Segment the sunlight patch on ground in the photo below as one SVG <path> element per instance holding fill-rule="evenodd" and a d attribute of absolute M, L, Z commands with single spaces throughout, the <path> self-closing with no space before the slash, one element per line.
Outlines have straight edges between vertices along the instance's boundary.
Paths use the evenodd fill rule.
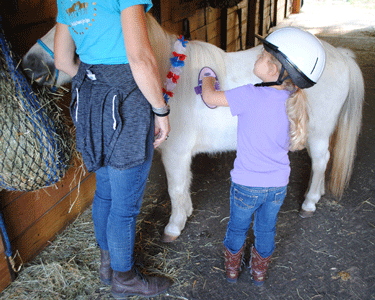
<path fill-rule="evenodd" d="M 360 1 L 358 0 L 343 1 L 321 0 L 306 0 L 299 14 L 292 14 L 286 19 L 281 22 L 277 27 L 294 26 L 300 27 L 316 35 L 328 35 L 332 36 L 340 34 L 355 34 L 360 30 L 375 30 L 375 20 L 374 16 L 375 12 L 375 2 L 367 2 L 367 0 Z M 350 3 L 354 1 L 355 5 Z"/>

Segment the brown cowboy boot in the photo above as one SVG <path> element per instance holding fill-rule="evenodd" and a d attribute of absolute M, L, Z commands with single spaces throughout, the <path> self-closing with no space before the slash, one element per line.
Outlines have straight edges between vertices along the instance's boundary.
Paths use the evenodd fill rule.
<path fill-rule="evenodd" d="M 265 280 L 265 277 L 270 261 L 272 255 L 271 255 L 266 258 L 261 257 L 259 253 L 257 251 L 253 245 L 251 250 L 250 269 L 250 274 L 252 275 L 254 284 L 258 286 L 264 285 L 263 284 Z"/>
<path fill-rule="evenodd" d="M 226 273 L 226 277 L 227 281 L 231 283 L 235 283 L 238 279 L 241 268 L 242 261 L 245 244 L 244 244 L 240 250 L 235 254 L 232 254 L 224 245 L 225 266 Z"/>
<path fill-rule="evenodd" d="M 127 299 L 127 296 L 131 296 L 135 295 L 147 297 L 152 297 L 164 292 L 170 287 L 172 283 L 169 279 L 165 277 L 147 276 L 143 275 L 133 266 L 132 270 L 125 272 L 120 272 L 114 271 L 112 278 L 112 294 L 115 299 Z"/>
<path fill-rule="evenodd" d="M 100 279 L 103 284 L 109 285 L 111 284 L 112 274 L 113 271 L 112 270 L 110 263 L 111 262 L 109 252 L 108 250 L 104 250 L 100 249 L 101 261 L 101 263 L 99 273 Z"/>

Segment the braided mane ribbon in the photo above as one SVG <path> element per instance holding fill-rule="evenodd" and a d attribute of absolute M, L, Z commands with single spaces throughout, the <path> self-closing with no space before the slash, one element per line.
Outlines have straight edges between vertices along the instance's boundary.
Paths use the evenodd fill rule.
<path fill-rule="evenodd" d="M 171 64 L 170 70 L 167 75 L 166 81 L 164 85 L 163 92 L 163 97 L 168 104 L 169 99 L 174 96 L 172 91 L 175 89 L 178 80 L 182 71 L 182 67 L 184 66 L 186 57 L 185 53 L 186 51 L 186 44 L 189 42 L 184 39 L 184 36 L 180 35 L 180 36 L 177 40 L 174 45 L 173 57 L 170 59 L 172 66 Z"/>

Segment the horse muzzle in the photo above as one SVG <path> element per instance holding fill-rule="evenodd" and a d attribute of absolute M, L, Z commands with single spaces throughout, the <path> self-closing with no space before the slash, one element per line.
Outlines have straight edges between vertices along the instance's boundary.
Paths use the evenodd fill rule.
<path fill-rule="evenodd" d="M 22 68 L 26 76 L 30 79 L 32 83 L 35 82 L 39 85 L 53 86 L 55 81 L 56 68 L 53 62 L 45 62 L 35 55 L 31 54 L 23 58 L 22 63 Z"/>

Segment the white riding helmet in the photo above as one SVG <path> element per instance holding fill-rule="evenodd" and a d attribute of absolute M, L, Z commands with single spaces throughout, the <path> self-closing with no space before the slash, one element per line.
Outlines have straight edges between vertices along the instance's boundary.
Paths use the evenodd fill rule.
<path fill-rule="evenodd" d="M 264 49 L 269 52 L 277 58 L 288 73 L 294 84 L 300 88 L 308 88 L 312 86 L 317 82 L 324 70 L 326 59 L 325 51 L 321 42 L 312 34 L 296 27 L 284 27 L 273 32 L 264 39 L 258 36 L 256 37 L 263 41 Z M 280 80 L 283 74 L 282 70 L 278 82 L 281 84 Z"/>

